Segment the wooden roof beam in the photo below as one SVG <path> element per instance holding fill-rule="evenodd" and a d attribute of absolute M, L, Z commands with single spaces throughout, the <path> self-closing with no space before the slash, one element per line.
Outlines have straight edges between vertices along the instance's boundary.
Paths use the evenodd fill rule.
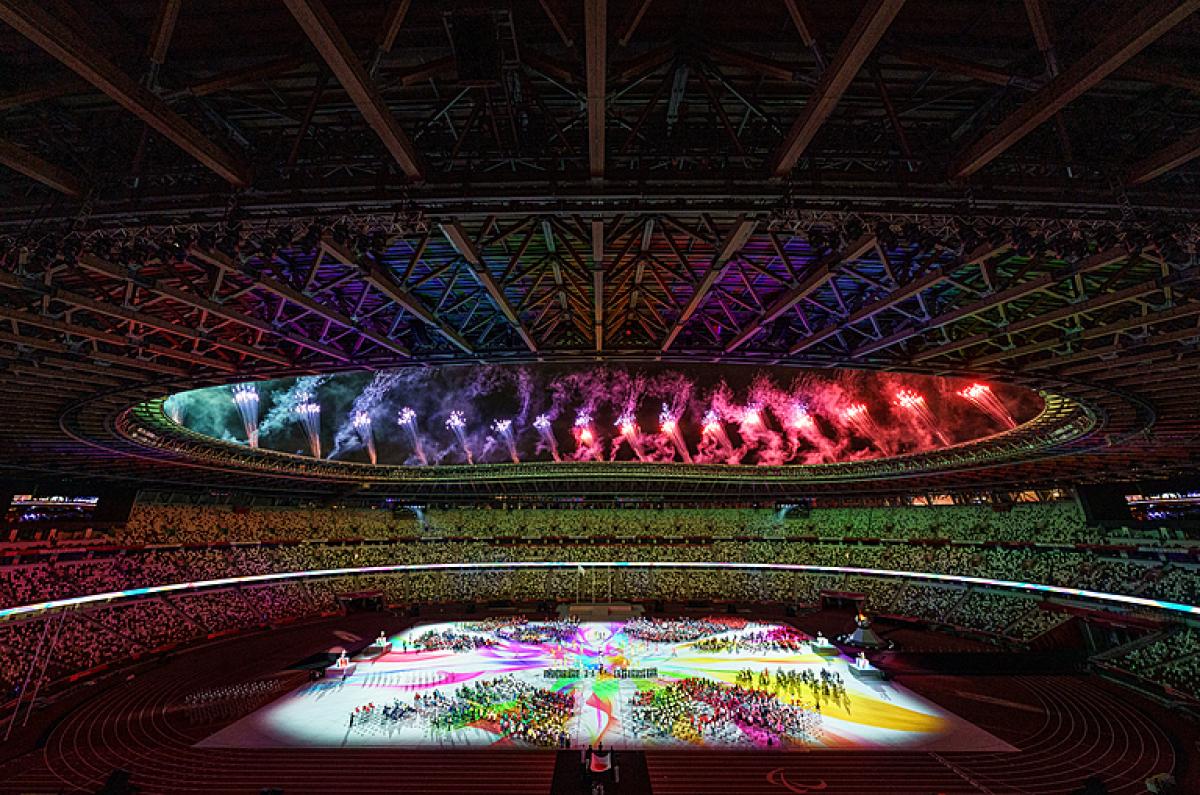
<path fill-rule="evenodd" d="M 250 182 L 250 170 L 240 159 L 208 139 L 189 123 L 168 107 L 164 101 L 124 73 L 102 53 L 50 14 L 35 0 L 0 0 L 0 19 L 38 46 L 226 181 L 237 187 L 247 187 Z"/>
<path fill-rule="evenodd" d="M 130 350 L 142 350 L 160 356 L 220 370 L 226 372 L 235 372 L 240 368 L 227 361 L 212 359 L 168 346 L 136 343 L 122 336 L 84 326 L 8 308 L 0 307 L 0 318 L 68 336 L 96 341 Z M 95 358 L 106 358 L 98 354 L 90 354 Z M 139 364 L 149 364 L 137 358 Z M 111 357 L 104 360 L 112 361 Z M 120 358 L 128 361 L 127 357 Z"/>
<path fill-rule="evenodd" d="M 1200 128 L 1183 138 L 1134 163 L 1127 172 L 1126 181 L 1128 185 L 1140 185 L 1178 168 L 1200 156 Z"/>
<path fill-rule="evenodd" d="M 56 191 L 72 197 L 79 197 L 83 191 L 82 183 L 69 172 L 11 143 L 0 140 L 0 164 L 26 176 Z"/>
<path fill-rule="evenodd" d="M 761 316 L 740 332 L 725 348 L 726 353 L 731 352 L 749 340 L 766 326 L 816 291 L 832 277 L 839 267 L 846 262 L 858 259 L 876 246 L 877 240 L 873 234 L 867 234 L 858 238 L 843 250 L 831 253 L 812 265 L 804 279 L 798 284 L 786 291 L 768 306 Z"/>
<path fill-rule="evenodd" d="M 964 149 L 953 162 L 949 173 L 955 178 L 965 178 L 975 173 L 1006 151 L 1081 95 L 1095 86 L 1151 44 L 1200 8 L 1200 0 L 1154 0 L 1147 3 L 1131 17 L 1117 25 L 1091 50 L 1040 88 L 1024 103 L 981 138 Z"/>
<path fill-rule="evenodd" d="M 707 297 L 713 287 L 725 271 L 727 265 L 741 250 L 757 225 L 756 221 L 740 217 L 724 240 L 721 247 L 714 257 L 701 281 L 695 288 L 689 301 L 671 328 L 660 349 L 666 353 L 682 330 Z"/>
<path fill-rule="evenodd" d="M 363 258 L 356 258 L 354 254 L 343 245 L 329 239 L 322 239 L 320 244 L 323 250 L 343 264 L 361 269 L 370 283 L 389 299 L 437 331 L 453 344 L 465 353 L 472 354 L 473 350 L 462 336 L 428 309 L 419 299 L 397 283 L 388 273 L 376 263 Z"/>
<path fill-rule="evenodd" d="M 79 256 L 79 265 L 89 270 L 133 283 L 142 288 L 158 294 L 172 301 L 207 313 L 268 336 L 278 338 L 304 349 L 318 353 L 338 362 L 348 362 L 352 357 L 343 350 L 301 335 L 288 333 L 266 321 L 248 315 L 222 303 L 172 287 L 159 280 L 142 277 L 126 266 L 110 262 L 91 253 L 84 253 Z"/>
<path fill-rule="evenodd" d="M 296 305 L 315 315 L 338 324 L 359 334 L 376 345 L 404 356 L 411 356 L 411 352 L 402 343 L 360 325 L 333 307 L 327 306 L 289 285 L 265 275 L 255 275 L 247 272 L 221 252 L 209 251 L 194 246 L 188 249 L 188 255 L 199 261 L 251 280 L 255 286 Z"/>
<path fill-rule="evenodd" d="M 500 285 L 494 278 L 475 245 L 459 222 L 454 221 L 440 224 L 440 229 L 447 240 L 468 264 L 473 275 L 489 294 L 493 302 L 524 342 L 531 352 L 537 353 L 538 346 L 507 299 Z"/>
<path fill-rule="evenodd" d="M 819 81 L 800 116 L 794 123 L 772 159 L 771 172 L 776 177 L 784 177 L 790 172 L 824 123 L 832 113 L 843 94 L 850 85 L 902 6 L 905 0 L 869 0 Z"/>
<path fill-rule="evenodd" d="M 603 219 L 592 219 L 591 225 L 592 270 L 593 278 L 593 322 L 595 350 L 600 353 L 603 348 L 604 324 L 604 256 L 605 252 L 604 223 Z"/>
<path fill-rule="evenodd" d="M 354 104 L 408 178 L 414 181 L 424 181 L 424 174 L 415 149 L 407 135 L 386 105 L 367 72 L 321 0 L 284 0 L 284 2 Z"/>
<path fill-rule="evenodd" d="M 595 180 L 603 179 L 605 171 L 606 81 L 607 29 L 607 0 L 585 0 L 585 46 L 590 177 Z"/>
<path fill-rule="evenodd" d="M 1091 272 L 1128 258 L 1128 251 L 1120 246 L 1115 246 L 1088 257 L 1069 270 L 1054 274 L 1048 273 L 989 295 L 977 301 L 939 315 L 923 323 L 904 326 L 891 335 L 864 344 L 850 353 L 850 357 L 855 359 L 872 354 L 924 333 L 975 315 L 1000 305 L 1043 290 L 1073 275 Z"/>

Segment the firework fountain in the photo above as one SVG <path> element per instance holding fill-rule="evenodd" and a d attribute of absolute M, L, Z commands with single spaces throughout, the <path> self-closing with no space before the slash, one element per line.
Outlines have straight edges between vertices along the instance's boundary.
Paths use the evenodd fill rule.
<path fill-rule="evenodd" d="M 366 449 L 368 453 L 369 459 L 372 465 L 377 464 L 377 455 L 374 437 L 372 431 L 372 422 L 368 412 L 359 410 L 354 412 L 352 419 L 352 425 Z"/>
<path fill-rule="evenodd" d="M 592 417 L 589 411 L 581 411 L 576 416 L 573 428 L 573 434 L 576 444 L 575 459 L 580 460 L 595 460 L 601 457 L 601 444 L 597 438 L 592 427 Z"/>
<path fill-rule="evenodd" d="M 520 463 L 520 459 L 517 452 L 512 427 L 512 421 L 508 419 L 497 419 L 492 424 L 492 430 L 500 436 L 506 445 L 510 458 L 513 463 Z"/>
<path fill-rule="evenodd" d="M 1016 428 L 1017 424 L 1004 404 L 992 391 L 986 384 L 974 383 L 956 393 L 1009 429 Z"/>
<path fill-rule="evenodd" d="M 788 425 L 789 429 L 800 432 L 810 431 L 815 429 L 815 422 L 806 404 L 797 400 L 791 405 L 789 413 Z"/>
<path fill-rule="evenodd" d="M 762 427 L 763 423 L 762 408 L 756 404 L 750 404 L 742 411 L 741 418 L 741 427 L 744 432 L 752 432 Z"/>
<path fill-rule="evenodd" d="M 702 417 L 702 430 L 705 435 L 714 440 L 727 461 L 732 461 L 735 455 L 732 443 L 722 424 L 719 414 L 714 410 L 710 409 Z"/>
<path fill-rule="evenodd" d="M 455 410 L 450 412 L 449 416 L 445 423 L 446 428 L 453 431 L 465 455 L 468 464 L 474 464 L 473 454 L 468 442 L 465 429 L 466 423 L 463 411 Z"/>
<path fill-rule="evenodd" d="M 923 395 L 913 389 L 900 389 L 895 394 L 894 404 L 913 418 L 917 424 L 938 438 L 942 443 L 947 445 L 950 443 L 929 408 Z"/>
<path fill-rule="evenodd" d="M 456 437 L 435 435 L 443 446 L 462 449 L 462 460 L 484 460 L 502 441 L 509 460 L 602 461 L 621 459 L 641 461 L 770 466 L 825 463 L 928 450 L 1011 427 L 1036 411 L 1036 395 L 1007 387 L 902 374 L 804 374 L 785 384 L 767 370 L 730 382 L 708 372 L 695 376 L 675 370 L 629 371 L 605 367 L 556 372 L 539 381 L 535 375 L 487 366 L 463 377 L 457 369 L 427 373 L 407 369 L 372 373 L 369 381 L 345 379 L 325 386 L 328 377 L 303 377 L 280 383 L 259 382 L 179 393 L 163 403 L 163 415 L 209 436 L 263 446 L 284 438 L 283 431 L 302 424 L 313 456 L 336 458 L 344 451 L 367 447 L 359 459 L 433 466 L 446 455 L 419 422 L 435 415 L 444 420 L 456 409 L 446 426 Z M 399 425 L 400 435 L 376 434 L 372 421 L 389 415 Z M 650 405 L 663 407 L 653 430 L 638 427 Z M 566 448 L 556 439 L 555 417 L 572 431 Z M 949 395 L 973 408 L 942 413 Z M 482 428 L 467 424 L 473 414 L 492 414 Z M 323 428 L 322 412 L 339 418 L 337 429 Z M 519 433 L 530 419 L 536 434 Z"/>
<path fill-rule="evenodd" d="M 822 448 L 828 444 L 828 440 L 823 438 L 806 403 L 802 401 L 796 400 L 787 405 L 786 410 L 787 414 L 784 426 L 787 437 L 789 451 L 786 457 L 791 458 L 796 456 L 803 445 L 802 440 L 806 441 L 815 447 Z"/>
<path fill-rule="evenodd" d="M 551 421 L 548 416 L 544 414 L 539 414 L 532 423 L 543 442 L 550 451 L 554 462 L 561 462 L 561 459 L 556 440 L 554 436 Z"/>
<path fill-rule="evenodd" d="M 854 430 L 862 437 L 870 441 L 878 447 L 881 447 L 879 429 L 865 404 L 857 402 L 849 405 L 841 411 L 840 416 L 843 423 Z"/>
<path fill-rule="evenodd" d="M 421 465 L 428 465 L 428 460 L 421 439 L 417 425 L 417 416 L 415 411 L 410 407 L 405 406 L 401 409 L 396 417 L 399 425 L 407 430 L 417 458 Z"/>
<path fill-rule="evenodd" d="M 163 403 L 163 409 L 168 418 L 177 425 L 182 425 L 185 417 L 184 404 L 183 396 L 179 394 L 173 394 L 165 399 Z"/>
<path fill-rule="evenodd" d="M 232 399 L 236 406 L 242 421 L 248 445 L 253 448 L 257 448 L 259 441 L 259 397 L 257 389 L 253 384 L 243 383 L 232 386 Z"/>
<path fill-rule="evenodd" d="M 619 428 L 622 438 L 628 443 L 638 460 L 643 462 L 647 460 L 641 443 L 640 432 L 635 418 L 632 413 L 623 413 L 616 421 L 614 425 Z"/>
<path fill-rule="evenodd" d="M 693 460 L 680 430 L 676 416 L 665 402 L 659 415 L 660 429 L 672 442 L 684 461 L 690 464 Z"/>
<path fill-rule="evenodd" d="M 309 444 L 310 452 L 314 458 L 321 459 L 320 417 L 321 407 L 316 401 L 313 394 L 308 392 L 298 393 L 294 412 L 303 425 Z"/>

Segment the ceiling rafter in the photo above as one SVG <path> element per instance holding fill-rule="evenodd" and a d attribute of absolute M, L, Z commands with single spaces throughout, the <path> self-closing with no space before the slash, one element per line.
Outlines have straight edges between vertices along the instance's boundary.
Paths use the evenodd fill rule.
<path fill-rule="evenodd" d="M 874 235 L 868 234 L 862 236 L 848 244 L 845 248 L 827 255 L 812 266 L 799 283 L 789 288 L 771 302 L 765 311 L 725 346 L 726 353 L 732 352 L 745 343 L 797 304 L 809 297 L 825 284 L 844 263 L 857 260 L 876 247 L 876 239 Z"/>
<path fill-rule="evenodd" d="M 369 283 L 395 303 L 426 324 L 431 326 L 462 351 L 469 354 L 473 352 L 471 347 L 460 333 L 430 310 L 415 296 L 395 281 L 385 268 L 365 257 L 357 257 L 345 246 L 332 240 L 322 238 L 320 246 L 342 264 L 362 269 Z"/>
<path fill-rule="evenodd" d="M 67 196 L 80 197 L 84 190 L 82 181 L 65 169 L 61 168 L 26 150 L 6 141 L 0 140 L 0 164 L 5 166 Z"/>
<path fill-rule="evenodd" d="M 742 249 L 757 225 L 757 221 L 739 216 L 732 228 L 707 266 L 704 275 L 694 289 L 691 297 L 659 347 L 664 353 L 669 349 L 693 315 L 700 307 L 709 294 L 713 286 L 723 274 L 728 264 Z M 683 228 L 679 225 L 672 223 L 677 228 Z"/>
<path fill-rule="evenodd" d="M 475 244 L 461 224 L 455 220 L 439 224 L 440 229 L 447 240 L 470 267 L 471 273 L 490 296 L 493 302 L 516 332 L 531 352 L 538 352 L 537 344 L 507 299 L 502 288 L 490 271 Z"/>
<path fill-rule="evenodd" d="M 965 178 L 980 170 L 1077 98 L 1095 86 L 1144 49 L 1200 8 L 1200 0 L 1152 0 L 1142 6 L 1132 17 L 1113 27 L 1094 47 L 1039 89 L 1013 112 L 992 127 L 990 131 L 967 147 L 954 160 L 949 173 L 956 178 Z"/>
<path fill-rule="evenodd" d="M 223 179 L 236 187 L 247 187 L 250 182 L 250 171 L 240 158 L 214 143 L 167 106 L 165 102 L 124 73 L 100 51 L 84 40 L 34 0 L 0 0 L 0 19 L 41 48 Z"/>
<path fill-rule="evenodd" d="M 412 355 L 408 348 L 399 342 L 363 326 L 336 309 L 318 301 L 287 284 L 263 274 L 255 275 L 248 273 L 223 253 L 193 246 L 188 251 L 188 256 L 218 268 L 227 273 L 250 279 L 257 286 L 328 321 L 335 323 L 362 336 L 379 346 L 405 357 Z"/>
<path fill-rule="evenodd" d="M 585 0 L 584 8 L 585 24 L 586 93 L 587 103 L 589 169 L 592 180 L 603 179 L 605 175 L 606 155 L 605 130 L 606 126 L 607 14 L 607 0 Z"/>
<path fill-rule="evenodd" d="M 417 182 L 424 180 L 424 172 L 415 149 L 407 135 L 388 108 L 371 78 L 321 0 L 283 0 L 288 8 L 354 104 L 408 178 Z"/>
<path fill-rule="evenodd" d="M 811 97 L 777 149 L 769 167 L 775 177 L 783 177 L 790 173 L 821 127 L 825 123 L 904 3 L 904 0 L 868 0 L 828 67 L 823 73 Z"/>

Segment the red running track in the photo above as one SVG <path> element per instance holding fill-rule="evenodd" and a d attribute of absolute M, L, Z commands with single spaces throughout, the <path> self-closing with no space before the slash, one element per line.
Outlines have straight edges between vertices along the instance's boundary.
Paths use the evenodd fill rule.
<path fill-rule="evenodd" d="M 826 795 L 931 795 L 935 793 L 991 793 L 995 795 L 1051 795 L 1076 791 L 1089 775 L 1098 775 L 1114 795 L 1146 792 L 1142 782 L 1155 773 L 1173 770 L 1175 752 L 1156 716 L 1162 709 L 1093 677 L 1048 676 L 1044 677 L 932 677 L 906 681 L 905 685 L 977 724 L 1022 750 L 1016 753 L 811 752 L 807 754 L 647 753 L 654 795 L 690 795 L 701 792 L 777 795 L 784 793 L 822 793 Z"/>
<path fill-rule="evenodd" d="M 270 785 L 289 793 L 397 791 L 419 795 L 549 793 L 555 759 L 554 752 L 345 749 L 192 749 L 192 744 L 241 716 L 200 717 L 182 706 L 186 695 L 206 688 L 270 677 L 307 654 L 341 643 L 332 631 L 347 629 L 371 638 L 380 628 L 378 616 L 362 616 L 279 630 L 267 636 L 233 641 L 188 652 L 131 680 L 106 686 L 83 698 L 50 731 L 43 748 L 0 766 L 0 792 L 46 793 L 94 790 L 115 767 L 127 768 L 143 792 L 256 792 Z M 918 795 L 973 793 L 1048 795 L 1071 792 L 1088 774 L 1100 774 L 1114 794 L 1144 792 L 1141 782 L 1151 774 L 1173 769 L 1175 757 L 1165 727 L 1174 724 L 1162 710 L 1122 689 L 1092 677 L 928 677 L 909 677 L 904 684 L 1021 749 L 1015 753 L 925 753 L 836 751 L 803 753 L 652 752 L 647 755 L 655 795 L 783 795 L 818 791 L 832 795 Z"/>

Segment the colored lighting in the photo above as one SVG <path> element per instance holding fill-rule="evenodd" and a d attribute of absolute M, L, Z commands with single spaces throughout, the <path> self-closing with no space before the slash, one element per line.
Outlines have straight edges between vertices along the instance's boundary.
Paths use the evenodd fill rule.
<path fill-rule="evenodd" d="M 446 571 L 472 571 L 489 570 L 621 568 L 773 571 L 837 574 L 911 579 L 954 584 L 984 586 L 1052 596 L 1079 598 L 1121 606 L 1152 609 L 1200 616 L 1200 607 L 1133 595 L 1109 593 L 1051 585 L 959 575 L 839 566 L 822 566 L 802 564 L 708 562 L 611 562 L 546 561 L 542 562 L 514 562 L 407 564 L 284 572 L 169 584 L 58 599 L 0 609 L 0 620 L 38 612 L 120 600 L 144 595 L 203 590 L 234 585 L 357 575 Z"/>

